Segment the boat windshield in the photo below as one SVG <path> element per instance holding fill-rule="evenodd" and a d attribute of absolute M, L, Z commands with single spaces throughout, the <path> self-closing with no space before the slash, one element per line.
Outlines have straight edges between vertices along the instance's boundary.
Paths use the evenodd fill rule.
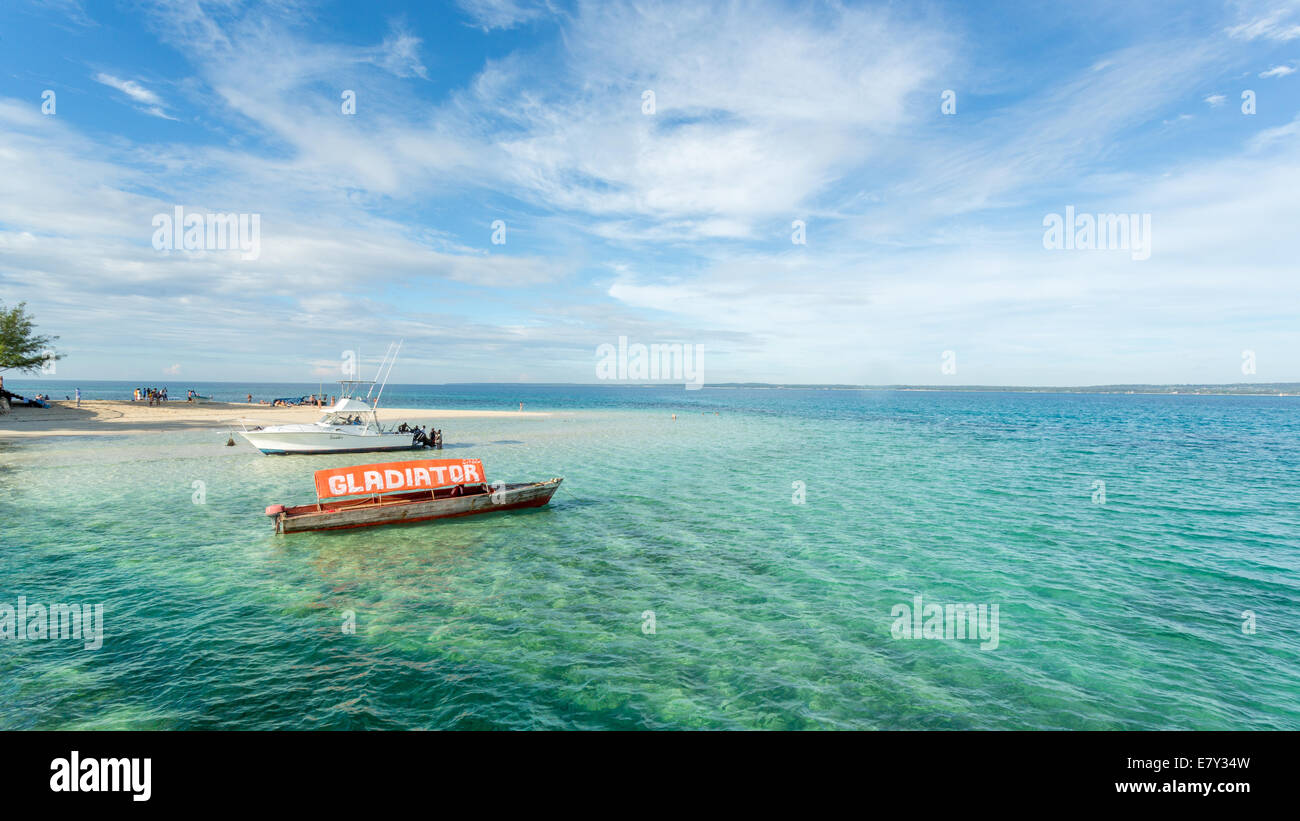
<path fill-rule="evenodd" d="M 373 412 L 365 413 L 333 412 L 327 412 L 320 418 L 320 424 L 335 426 L 350 425 L 368 425 L 372 420 Z"/>

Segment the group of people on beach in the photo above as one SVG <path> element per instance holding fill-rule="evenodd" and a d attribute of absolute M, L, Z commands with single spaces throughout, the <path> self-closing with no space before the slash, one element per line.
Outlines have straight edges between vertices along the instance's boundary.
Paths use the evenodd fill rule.
<path fill-rule="evenodd" d="M 147 401 L 150 406 L 155 406 L 167 401 L 168 397 L 168 392 L 166 387 L 161 389 L 151 388 L 138 388 L 134 390 L 133 401 Z"/>
<path fill-rule="evenodd" d="M 160 405 L 162 403 L 168 401 L 168 389 L 165 387 L 160 389 L 152 388 L 138 388 L 133 391 L 133 401 L 147 401 L 150 406 Z M 190 403 L 196 402 L 201 398 L 195 389 L 189 389 L 186 393 L 186 401 Z"/>

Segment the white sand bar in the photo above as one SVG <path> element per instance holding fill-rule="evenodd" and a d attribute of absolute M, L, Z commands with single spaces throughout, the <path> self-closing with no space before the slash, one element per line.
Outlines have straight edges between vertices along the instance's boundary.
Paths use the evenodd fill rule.
<path fill-rule="evenodd" d="M 0 440 L 52 436 L 116 435 L 192 429 L 228 429 L 239 426 L 237 420 L 244 418 L 267 424 L 311 422 L 319 418 L 322 412 L 317 406 L 277 407 L 262 404 L 172 401 L 153 407 L 142 401 L 116 400 L 83 400 L 79 409 L 74 401 L 52 401 L 49 409 L 17 407 L 7 414 L 0 414 Z M 508 418 L 547 417 L 549 413 L 487 410 L 405 409 L 380 407 L 380 421 L 386 426 L 405 422 L 426 424 L 431 420 L 463 418 Z"/>

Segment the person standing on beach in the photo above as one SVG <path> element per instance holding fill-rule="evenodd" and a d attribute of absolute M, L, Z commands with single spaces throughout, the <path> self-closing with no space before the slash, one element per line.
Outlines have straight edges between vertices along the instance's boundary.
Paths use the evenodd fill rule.
<path fill-rule="evenodd" d="M 80 408 L 81 404 L 81 393 L 79 388 L 76 388 L 75 391 L 76 407 Z"/>

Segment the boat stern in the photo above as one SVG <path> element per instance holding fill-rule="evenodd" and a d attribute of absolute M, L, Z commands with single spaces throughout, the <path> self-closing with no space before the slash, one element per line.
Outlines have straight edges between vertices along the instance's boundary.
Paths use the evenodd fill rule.
<path fill-rule="evenodd" d="M 286 509 L 284 505 L 273 505 L 267 506 L 265 510 L 265 515 L 272 517 L 276 534 L 282 533 L 283 525 L 286 516 Z"/>

